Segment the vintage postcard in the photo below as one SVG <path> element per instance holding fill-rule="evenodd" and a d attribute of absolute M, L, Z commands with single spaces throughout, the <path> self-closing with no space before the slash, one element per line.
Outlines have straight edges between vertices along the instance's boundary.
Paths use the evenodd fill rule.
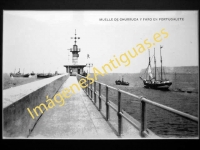
<path fill-rule="evenodd" d="M 157 11 L 113 10 L 47 10 L 43 11 L 35 10 L 3 10 L 3 17 L 3 132 L 3 138 L 8 139 L 102 139 L 199 139 L 198 135 L 199 75 L 198 57 L 199 53 L 198 32 L 198 11 L 192 10 L 188 11 L 162 10 Z"/>

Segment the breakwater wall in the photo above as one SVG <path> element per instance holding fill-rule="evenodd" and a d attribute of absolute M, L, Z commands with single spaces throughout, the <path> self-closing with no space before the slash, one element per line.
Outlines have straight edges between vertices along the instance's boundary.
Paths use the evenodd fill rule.
<path fill-rule="evenodd" d="M 48 96 L 48 98 L 53 98 L 53 97 L 62 85 L 68 78 L 70 74 L 62 74 L 64 75 L 60 75 L 53 77 L 49 78 L 30 83 L 16 87 L 5 90 L 3 90 L 3 137 L 6 138 L 20 137 L 24 138 L 28 137 L 38 120 L 41 116 L 43 114 L 40 114 L 36 117 L 33 120 L 27 110 L 27 108 L 31 108 L 31 109 L 41 104 L 42 103 L 46 104 L 46 96 Z"/>

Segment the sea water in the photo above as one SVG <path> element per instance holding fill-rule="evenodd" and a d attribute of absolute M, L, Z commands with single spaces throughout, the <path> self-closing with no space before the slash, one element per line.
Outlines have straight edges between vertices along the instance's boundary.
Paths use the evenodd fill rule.
<path fill-rule="evenodd" d="M 117 74 L 113 73 L 103 76 L 98 76 L 98 81 L 109 85 L 122 90 L 129 92 L 138 96 L 142 96 L 155 102 L 165 105 L 194 116 L 198 117 L 198 101 L 199 103 L 198 94 L 198 82 L 194 82 L 198 79 L 198 75 L 186 75 L 182 74 L 176 75 L 175 79 L 173 75 L 168 76 L 175 85 L 171 86 L 168 91 L 163 91 L 151 89 L 144 88 L 142 80 L 139 78 L 140 74 Z M 198 123 L 193 122 L 184 118 L 154 106 L 147 104 L 147 128 L 148 128 L 158 135 L 165 137 L 198 137 Z M 122 93 L 122 109 L 124 110 L 140 122 L 140 104 L 132 97 Z M 113 101 L 117 106 L 117 92 L 113 90 L 109 89 L 109 100 Z M 119 79 L 123 76 L 124 80 L 130 83 L 129 86 L 116 85 L 114 81 Z M 174 88 L 184 88 L 190 87 L 194 89 L 192 93 L 182 92 L 175 92 Z M 102 93 L 105 97 L 105 87 L 102 86 Z"/>

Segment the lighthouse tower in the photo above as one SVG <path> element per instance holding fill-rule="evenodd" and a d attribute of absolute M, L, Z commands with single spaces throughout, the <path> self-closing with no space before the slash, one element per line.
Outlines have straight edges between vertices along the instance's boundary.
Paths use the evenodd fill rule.
<path fill-rule="evenodd" d="M 72 54 L 72 63 L 69 63 L 68 61 L 68 65 L 64 65 L 65 68 L 66 66 L 66 71 L 68 74 L 69 72 L 71 76 L 78 74 L 82 74 L 81 75 L 83 74 L 83 69 L 86 65 L 87 64 L 82 64 L 82 65 L 78 63 L 79 53 L 81 51 L 79 47 L 78 49 L 78 45 L 76 44 L 78 39 L 80 39 L 80 37 L 77 37 L 76 30 L 75 31 L 75 37 L 72 37 L 70 38 L 75 40 L 74 43 L 73 48 L 68 49 Z"/>
<path fill-rule="evenodd" d="M 75 64 L 73 65 L 78 64 L 78 60 L 80 49 L 78 49 L 78 45 L 76 45 L 77 40 L 76 42 L 76 40 L 81 38 L 80 37 L 76 37 L 76 29 L 75 31 L 75 37 L 71 37 L 71 39 L 75 39 L 74 43 L 75 42 L 75 44 L 73 46 L 73 48 L 70 48 L 70 52 L 72 52 L 72 63 Z"/>

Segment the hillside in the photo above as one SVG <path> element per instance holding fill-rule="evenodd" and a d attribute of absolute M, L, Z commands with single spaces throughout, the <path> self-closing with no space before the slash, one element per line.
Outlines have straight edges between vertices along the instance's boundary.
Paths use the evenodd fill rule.
<path fill-rule="evenodd" d="M 194 74 L 198 74 L 199 73 L 198 68 L 198 66 L 181 66 L 179 67 L 164 67 L 165 74 L 166 73 L 176 73 L 187 74 L 191 74 L 189 73 Z M 144 73 L 146 69 L 142 69 L 140 73 Z M 159 71 L 160 69 L 160 67 L 156 67 L 158 68 Z M 153 67 L 152 69 L 154 69 Z"/>

